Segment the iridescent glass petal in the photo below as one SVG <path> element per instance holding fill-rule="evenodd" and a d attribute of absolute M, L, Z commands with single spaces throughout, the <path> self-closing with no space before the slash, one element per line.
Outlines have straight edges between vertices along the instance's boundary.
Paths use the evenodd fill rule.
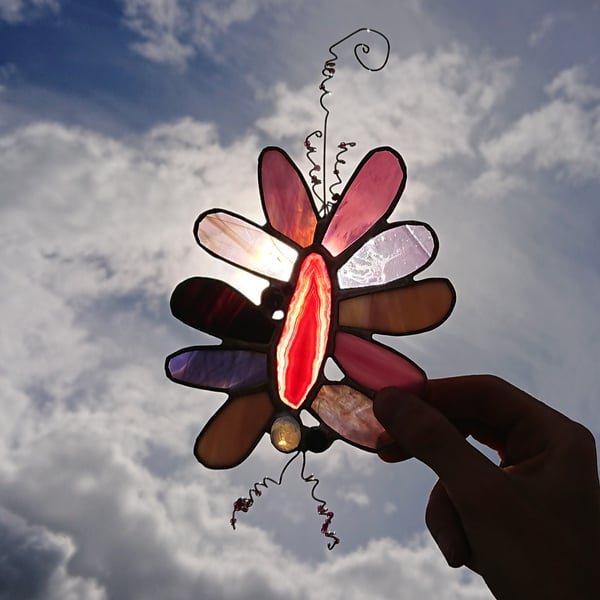
<path fill-rule="evenodd" d="M 451 313 L 455 299 L 454 291 L 449 281 L 445 279 L 427 279 L 405 287 L 367 294 L 341 301 L 339 305 L 339 322 L 341 326 L 361 328 L 373 332 L 394 335 L 407 334 L 434 328 L 443 322 Z"/>
<path fill-rule="evenodd" d="M 390 149 L 383 148 L 373 152 L 359 167 L 338 205 L 323 239 L 323 245 L 333 256 L 337 256 L 364 234 L 391 209 L 392 204 L 398 197 L 404 177 L 404 168 L 399 156 Z"/>
<path fill-rule="evenodd" d="M 267 216 L 269 223 L 278 231 L 297 243 L 302 247 L 306 247 L 312 244 L 317 221 L 304 181 L 294 165 L 286 154 L 280 148 L 267 148 L 261 155 L 259 162 L 259 169 L 260 187 Z"/>
<path fill-rule="evenodd" d="M 295 249 L 274 237 L 268 234 L 256 225 L 234 215 L 224 212 L 209 212 L 199 219 L 196 230 L 197 238 L 201 246 L 212 252 L 219 257 L 248 270 L 255 273 L 283 281 L 288 281 L 298 254 Z"/>
<path fill-rule="evenodd" d="M 429 227 L 424 224 L 404 224 L 384 231 L 366 242 L 338 271 L 338 281 L 341 289 L 378 285 L 384 284 L 409 275 L 426 265 L 431 259 L 436 248 L 435 239 Z"/>
<path fill-rule="evenodd" d="M 312 404 L 311 408 L 325 424 L 335 431 L 344 439 L 365 448 L 377 450 L 393 442 L 391 437 L 384 429 L 373 413 L 373 401 L 360 392 L 346 385 L 323 385 Z"/>
<path fill-rule="evenodd" d="M 422 370 L 400 354 L 389 348 L 377 343 L 343 332 L 337 332 L 335 341 L 334 357 L 346 374 L 359 384 L 375 391 L 388 387 L 398 387 L 419 394 L 424 393 L 426 377 Z"/>
<path fill-rule="evenodd" d="M 252 451 L 266 430 L 275 410 L 267 393 L 263 392 L 255 394 L 235 397 L 228 400 L 206 425 L 198 437 L 194 449 L 194 453 L 199 462 L 207 467 L 217 469 L 224 469 L 233 467 L 241 463 Z"/>
<path fill-rule="evenodd" d="M 167 358 L 166 368 L 168 376 L 174 381 L 195 387 L 226 391 L 254 387 L 267 382 L 267 358 L 265 353 L 242 350 L 233 350 L 210 347 L 197 347 L 180 350 Z"/>
<path fill-rule="evenodd" d="M 171 309 L 174 316 L 186 324 L 199 330 L 218 337 L 260 343 L 268 343 L 274 330 L 273 322 L 261 313 L 255 305 L 236 289 L 221 281 L 207 278 L 191 278 L 180 283 L 175 289 L 171 297 Z"/>

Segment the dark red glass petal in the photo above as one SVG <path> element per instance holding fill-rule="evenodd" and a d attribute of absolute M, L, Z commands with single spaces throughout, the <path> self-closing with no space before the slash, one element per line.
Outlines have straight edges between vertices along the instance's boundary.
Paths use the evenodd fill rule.
<path fill-rule="evenodd" d="M 268 220 L 272 227 L 298 244 L 302 247 L 306 247 L 312 244 L 317 221 L 305 184 L 290 158 L 281 150 L 277 148 L 267 148 L 261 155 L 259 162 L 259 171 L 260 187 Z"/>
<path fill-rule="evenodd" d="M 210 347 L 195 347 L 181 350 L 167 357 L 166 364 L 167 375 L 173 380 L 179 383 L 201 388 L 224 391 L 255 387 L 267 383 L 267 357 L 265 353 L 242 350 L 233 350 Z"/>
<path fill-rule="evenodd" d="M 313 253 L 306 257 L 300 268 L 297 284 L 288 308 L 281 336 L 276 349 L 276 363 L 278 390 L 281 401 L 293 408 L 299 408 L 317 379 L 325 356 L 331 316 L 331 283 L 324 259 L 319 254 Z"/>
<path fill-rule="evenodd" d="M 236 289 L 221 281 L 207 278 L 191 278 L 179 284 L 175 289 L 171 298 L 171 309 L 174 316 L 188 325 L 202 331 L 220 338 L 240 340 L 259 343 L 268 343 L 274 330 L 273 322 L 263 314 L 255 305 Z"/>

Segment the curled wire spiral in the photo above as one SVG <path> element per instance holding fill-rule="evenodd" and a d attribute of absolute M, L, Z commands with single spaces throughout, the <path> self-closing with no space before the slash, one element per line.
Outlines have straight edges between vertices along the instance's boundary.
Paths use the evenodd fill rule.
<path fill-rule="evenodd" d="M 301 477 L 306 483 L 313 483 L 311 491 L 311 496 L 317 503 L 317 510 L 318 514 L 326 517 L 326 518 L 321 528 L 321 533 L 327 538 L 332 540 L 327 543 L 327 549 L 332 550 L 341 540 L 336 536 L 334 531 L 329 530 L 330 525 L 334 517 L 333 511 L 328 510 L 326 501 L 316 496 L 315 491 L 320 482 L 321 481 L 312 474 L 305 476 L 306 456 L 303 452 L 302 460 Z"/>
<path fill-rule="evenodd" d="M 385 54 L 383 62 L 378 66 L 373 67 L 365 63 L 361 55 L 369 54 L 371 47 L 362 41 L 354 45 L 354 54 L 357 61 L 364 69 L 373 72 L 381 71 L 386 65 L 390 54 L 390 43 L 388 38 L 378 30 L 362 27 L 344 37 L 329 47 L 330 58 L 325 61 L 322 71 L 323 79 L 318 87 L 321 92 L 319 100 L 320 105 L 325 113 L 322 131 L 318 130 L 309 135 L 304 142 L 307 149 L 307 157 L 313 165 L 309 174 L 314 185 L 313 192 L 315 196 L 321 203 L 320 214 L 324 217 L 329 211 L 333 203 L 325 200 L 326 184 L 326 176 L 325 172 L 327 153 L 327 129 L 330 112 L 325 103 L 325 97 L 331 93 L 327 86 L 327 82 L 334 77 L 337 62 L 339 58 L 335 48 L 354 36 L 363 32 L 376 34 L 385 41 Z M 322 159 L 321 163 L 323 167 L 322 184 L 323 195 L 316 193 L 315 189 L 318 183 L 314 183 L 314 178 L 319 179 L 314 173 L 321 170 L 320 166 L 311 159 L 309 155 L 316 150 L 310 142 L 310 138 L 314 135 L 322 139 Z"/>
<path fill-rule="evenodd" d="M 281 472 L 278 480 L 274 480 L 273 478 L 266 476 L 259 482 L 255 482 L 253 486 L 249 490 L 248 497 L 240 497 L 234 502 L 232 516 L 230 520 L 230 524 L 235 531 L 236 527 L 237 519 L 235 515 L 238 512 L 242 512 L 246 513 L 254 503 L 256 497 L 262 496 L 262 491 L 258 488 L 261 487 L 268 489 L 268 484 L 270 483 L 277 486 L 281 485 L 285 473 L 288 468 L 301 452 L 297 451 L 288 461 L 284 466 Z"/>
<path fill-rule="evenodd" d="M 305 138 L 304 143 L 306 150 L 306 157 L 312 165 L 308 173 L 310 180 L 311 190 L 314 198 L 316 198 L 323 204 L 323 199 L 317 190 L 318 187 L 322 182 L 317 174 L 321 169 L 320 165 L 310 156 L 317 151 L 317 148 L 312 145 L 311 138 L 316 137 L 321 138 L 323 134 L 319 129 L 311 133 Z"/>
<path fill-rule="evenodd" d="M 236 513 L 240 512 L 247 513 L 254 503 L 256 498 L 262 496 L 262 492 L 260 488 L 268 489 L 269 484 L 277 486 L 281 485 L 285 473 L 289 467 L 302 452 L 302 457 L 301 478 L 307 483 L 313 483 L 311 491 L 311 497 L 318 503 L 317 510 L 318 514 L 326 517 L 321 529 L 321 533 L 331 541 L 327 543 L 327 549 L 332 550 L 340 541 L 333 531 L 328 530 L 335 514 L 327 508 L 326 502 L 315 495 L 315 491 L 320 481 L 313 475 L 305 475 L 306 459 L 305 452 L 297 451 L 288 461 L 284 466 L 277 480 L 267 476 L 263 478 L 260 482 L 256 482 L 249 490 L 248 497 L 240 497 L 233 504 L 233 510 L 230 522 L 231 526 L 235 531 L 237 522 Z"/>
<path fill-rule="evenodd" d="M 356 142 L 349 142 L 343 141 L 338 144 L 339 153 L 338 151 L 336 155 L 333 171 L 333 175 L 337 178 L 335 182 L 329 186 L 330 200 L 326 201 L 327 207 L 327 213 L 333 206 L 333 205 L 339 201 L 340 197 L 339 193 L 333 191 L 334 189 L 342 184 L 342 180 L 339 174 L 339 166 L 347 163 L 341 156 L 348 151 L 348 149 L 355 146 Z"/>

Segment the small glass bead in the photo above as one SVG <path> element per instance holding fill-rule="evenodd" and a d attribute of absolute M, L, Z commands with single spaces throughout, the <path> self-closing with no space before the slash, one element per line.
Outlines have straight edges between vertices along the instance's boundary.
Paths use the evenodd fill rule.
<path fill-rule="evenodd" d="M 284 415 L 275 419 L 272 426 L 270 435 L 273 446 L 282 452 L 287 453 L 296 450 L 300 444 L 302 435 L 300 425 L 296 419 L 290 415 Z"/>

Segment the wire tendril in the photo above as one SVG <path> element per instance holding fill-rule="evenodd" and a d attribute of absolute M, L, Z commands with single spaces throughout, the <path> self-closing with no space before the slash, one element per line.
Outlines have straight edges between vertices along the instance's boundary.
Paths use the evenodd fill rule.
<path fill-rule="evenodd" d="M 357 62 L 365 69 L 372 72 L 380 71 L 386 66 L 390 53 L 390 43 L 388 38 L 378 30 L 362 27 L 347 35 L 329 47 L 330 58 L 326 60 L 321 71 L 323 78 L 319 86 L 321 92 L 319 103 L 325 114 L 322 129 L 313 132 L 303 141 L 307 150 L 306 156 L 313 166 L 309 172 L 314 195 L 322 203 L 318 213 L 323 217 L 327 215 L 337 200 L 333 198 L 332 187 L 341 184 L 341 180 L 333 184 L 328 190 L 332 196 L 331 201 L 325 198 L 327 190 L 326 184 L 327 136 L 328 121 L 330 112 L 325 103 L 325 97 L 331 94 L 326 83 L 333 78 L 339 58 L 335 48 L 354 36 L 362 32 L 373 33 L 381 37 L 385 43 L 385 56 L 383 62 L 378 66 L 372 67 L 365 63 L 361 55 L 369 54 L 371 46 L 363 42 L 356 43 L 353 50 Z M 313 160 L 310 156 L 316 149 L 309 140 L 314 136 L 322 139 L 322 160 L 320 165 Z M 322 195 L 317 192 L 316 187 L 322 184 Z M 321 170 L 322 164 L 322 180 L 315 174 Z M 337 168 L 337 160 L 334 169 L 334 175 Z"/>
<path fill-rule="evenodd" d="M 302 454 L 301 478 L 307 483 L 313 483 L 311 491 L 311 497 L 318 503 L 317 510 L 318 514 L 326 517 L 321 529 L 321 533 L 331 541 L 327 543 L 327 549 L 332 550 L 341 540 L 329 528 L 334 517 L 334 513 L 327 508 L 326 501 L 316 496 L 315 491 L 320 482 L 313 474 L 305 475 L 306 459 L 306 454 L 299 450 L 290 458 L 284 466 L 277 480 L 270 477 L 266 476 L 260 481 L 255 483 L 249 490 L 248 497 L 239 497 L 233 504 L 233 510 L 230 522 L 231 526 L 235 531 L 237 522 L 236 513 L 240 512 L 247 513 L 254 503 L 256 498 L 261 497 L 263 492 L 259 489 L 260 487 L 268 489 L 270 484 L 277 486 L 281 485 L 283 480 L 284 474 L 301 452 Z"/>

